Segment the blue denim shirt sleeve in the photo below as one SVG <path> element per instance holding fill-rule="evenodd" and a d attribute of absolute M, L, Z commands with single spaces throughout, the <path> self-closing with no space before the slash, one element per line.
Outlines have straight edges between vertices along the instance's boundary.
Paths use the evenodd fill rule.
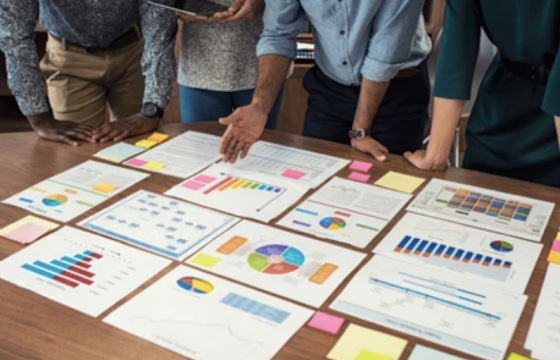
<path fill-rule="evenodd" d="M 264 30 L 257 48 L 257 56 L 268 55 L 281 55 L 292 59 L 296 58 L 297 50 L 296 36 L 305 31 L 306 21 L 305 13 L 301 5 L 299 0 L 266 0 L 266 5 L 264 17 Z"/>
<path fill-rule="evenodd" d="M 410 57 L 418 27 L 424 2 L 423 0 L 389 0 L 383 2 L 379 10 L 374 19 L 373 29 L 367 54 L 361 69 L 361 75 L 368 80 L 379 82 L 387 82 L 394 78 L 397 74 L 405 65 Z"/>

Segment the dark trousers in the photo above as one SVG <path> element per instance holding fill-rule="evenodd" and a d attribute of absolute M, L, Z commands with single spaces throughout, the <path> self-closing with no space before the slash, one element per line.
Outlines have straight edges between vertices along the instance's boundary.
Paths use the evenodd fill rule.
<path fill-rule="evenodd" d="M 389 149 L 392 154 L 402 154 L 407 151 L 415 151 L 422 148 L 426 123 L 429 117 L 428 112 L 430 97 L 430 81 L 426 60 L 418 67 L 419 73 L 413 77 L 392 80 L 385 97 L 379 109 L 371 127 L 372 137 Z M 305 136 L 341 143 L 350 144 L 348 132 L 352 127 L 358 103 L 361 88 L 356 86 L 346 86 L 333 81 L 316 66 L 307 73 L 304 80 L 304 87 L 310 95 L 307 110 L 303 134 Z"/>

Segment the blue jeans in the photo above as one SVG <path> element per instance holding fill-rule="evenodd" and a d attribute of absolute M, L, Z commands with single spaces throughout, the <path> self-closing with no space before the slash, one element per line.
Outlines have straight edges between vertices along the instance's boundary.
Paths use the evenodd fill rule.
<path fill-rule="evenodd" d="M 234 92 L 223 92 L 204 90 L 181 86 L 180 91 L 181 122 L 187 124 L 202 121 L 217 120 L 231 115 L 234 110 L 240 107 L 246 106 L 251 104 L 253 97 L 254 89 Z M 270 113 L 266 126 L 267 129 L 275 129 L 277 125 L 282 103 L 284 89 L 283 87 Z"/>

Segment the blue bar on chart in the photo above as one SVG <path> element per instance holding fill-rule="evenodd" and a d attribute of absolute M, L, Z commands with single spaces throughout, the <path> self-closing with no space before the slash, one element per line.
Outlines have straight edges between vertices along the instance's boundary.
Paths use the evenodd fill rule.
<path fill-rule="evenodd" d="M 443 253 L 446 247 L 445 245 L 440 245 L 436 251 L 435 255 L 436 257 L 440 257 Z"/>
<path fill-rule="evenodd" d="M 463 262 L 468 263 L 470 262 L 474 254 L 471 252 L 467 252 L 467 253 L 464 258 L 463 261 Z"/>
<path fill-rule="evenodd" d="M 426 257 L 430 257 L 432 254 L 437 245 L 437 243 L 432 242 L 428 247 L 426 251 L 424 252 L 423 256 Z"/>
<path fill-rule="evenodd" d="M 411 236 L 407 236 L 405 237 L 404 237 L 396 248 L 395 247 L 395 252 L 402 252 L 410 240 L 412 239 Z"/>
<path fill-rule="evenodd" d="M 415 255 L 420 255 L 425 248 L 427 246 L 428 242 L 427 240 L 422 240 L 420 244 L 416 250 L 414 252 Z"/>

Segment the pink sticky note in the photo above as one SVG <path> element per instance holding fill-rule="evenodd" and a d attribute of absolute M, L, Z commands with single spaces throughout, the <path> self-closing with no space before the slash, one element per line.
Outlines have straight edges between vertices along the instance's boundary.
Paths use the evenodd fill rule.
<path fill-rule="evenodd" d="M 349 179 L 362 182 L 367 182 L 370 178 L 372 176 L 368 175 L 354 172 L 348 176 L 348 180 Z"/>
<path fill-rule="evenodd" d="M 49 228 L 33 223 L 26 223 L 3 236 L 9 239 L 16 241 L 23 244 L 27 244 L 32 242 L 36 240 L 43 235 L 49 232 Z"/>
<path fill-rule="evenodd" d="M 135 158 L 126 162 L 126 164 L 131 166 L 138 167 L 142 167 L 147 164 L 148 164 L 148 161 L 143 160 L 136 158 Z"/>
<path fill-rule="evenodd" d="M 333 334 L 337 334 L 344 323 L 345 320 L 343 318 L 325 313 L 320 311 L 317 311 L 307 325 L 310 327 L 327 332 Z"/>
<path fill-rule="evenodd" d="M 206 184 L 201 183 L 191 180 L 192 181 L 188 181 L 183 184 L 182 183 L 182 187 L 192 190 L 193 190 L 197 191 L 206 186 Z"/>
<path fill-rule="evenodd" d="M 287 169 L 282 175 L 282 176 L 293 179 L 298 180 L 305 176 L 305 173 L 295 170 L 291 169 Z"/>
<path fill-rule="evenodd" d="M 213 182 L 217 179 L 215 178 L 210 176 L 204 175 L 200 175 L 195 178 L 192 180 L 197 181 L 206 184 L 208 184 Z"/>
<path fill-rule="evenodd" d="M 371 163 L 359 161 L 356 160 L 350 165 L 350 169 L 356 171 L 364 172 L 368 172 L 373 166 L 373 164 Z"/>
<path fill-rule="evenodd" d="M 551 250 L 553 251 L 560 252 L 560 240 L 555 240 L 553 243 L 552 249 Z"/>

